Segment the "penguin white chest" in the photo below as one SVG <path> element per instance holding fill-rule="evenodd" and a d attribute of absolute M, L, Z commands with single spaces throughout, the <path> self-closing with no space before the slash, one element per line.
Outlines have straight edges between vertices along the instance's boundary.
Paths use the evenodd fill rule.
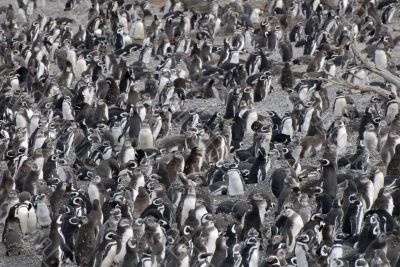
<path fill-rule="evenodd" d="M 72 110 L 70 105 L 71 104 L 65 101 L 63 101 L 62 106 L 62 111 L 64 120 L 65 120 L 69 121 L 74 120 L 74 115 L 73 117 Z"/>
<path fill-rule="evenodd" d="M 87 69 L 87 67 L 86 62 L 84 58 L 81 58 L 77 60 L 75 74 L 78 80 L 81 78 L 82 73 L 86 71 Z"/>
<path fill-rule="evenodd" d="M 132 237 L 133 237 L 133 230 L 134 229 L 130 228 L 126 230 L 125 230 L 122 236 L 121 241 L 121 245 L 122 245 L 119 252 L 116 256 L 115 258 L 115 262 L 120 263 L 122 262 L 126 254 L 126 244 L 128 240 Z"/>
<path fill-rule="evenodd" d="M 259 24 L 260 21 L 259 14 L 258 10 L 253 10 L 251 13 L 250 18 L 250 22 L 255 25 L 255 24 Z"/>
<path fill-rule="evenodd" d="M 343 249 L 341 245 L 339 244 L 334 244 L 329 252 L 328 261 L 328 265 L 334 267 L 332 266 L 336 266 L 336 264 L 335 260 L 338 259 L 342 259 L 343 257 Z"/>
<path fill-rule="evenodd" d="M 378 68 L 387 68 L 388 61 L 387 60 L 387 56 L 385 51 L 380 49 L 377 49 L 375 52 L 375 58 L 374 56 L 375 66 Z"/>
<path fill-rule="evenodd" d="M 234 196 L 243 195 L 244 193 L 244 184 L 241 175 L 238 170 L 230 170 L 227 172 L 228 184 L 228 193 L 230 196 Z"/>
<path fill-rule="evenodd" d="M 301 129 L 304 133 L 308 132 L 312 116 L 314 109 L 312 109 L 308 111 L 307 112 L 303 122 Z"/>
<path fill-rule="evenodd" d="M 239 58 L 240 54 L 239 51 L 233 51 L 231 55 L 230 63 L 235 64 L 239 64 Z"/>
<path fill-rule="evenodd" d="M 365 131 L 364 134 L 364 143 L 367 148 L 370 152 L 374 152 L 377 151 L 378 143 L 378 139 L 375 132 L 371 131 Z"/>
<path fill-rule="evenodd" d="M 23 234 L 24 235 L 28 234 L 28 224 L 29 214 L 28 207 L 25 205 L 20 205 L 17 209 L 16 213 L 16 217 L 18 217 L 20 224 L 21 230 Z"/>
<path fill-rule="evenodd" d="M 197 208 L 195 214 L 197 221 L 201 222 L 201 217 L 202 219 L 204 215 L 208 213 L 208 212 L 204 206 L 203 205 L 199 208 Z"/>
<path fill-rule="evenodd" d="M 209 231 L 207 241 L 207 252 L 211 254 L 213 254 L 215 253 L 216 245 L 216 241 L 219 235 L 217 228 L 213 226 Z M 211 259 L 212 255 L 211 257 L 210 255 L 210 261 Z"/>
<path fill-rule="evenodd" d="M 367 79 L 367 75 L 364 69 L 361 70 L 355 73 L 353 80 L 353 83 L 356 84 L 362 85 L 366 84 Z"/>
<path fill-rule="evenodd" d="M 117 245 L 115 244 L 113 244 L 109 250 L 106 257 L 102 260 L 101 267 L 109 267 L 113 266 L 115 255 L 116 257 L 117 249 Z"/>
<path fill-rule="evenodd" d="M 346 99 L 344 97 L 342 98 L 337 98 L 335 102 L 334 109 L 334 116 L 337 117 L 341 117 L 343 115 L 343 111 L 347 103 Z"/>
<path fill-rule="evenodd" d="M 47 206 L 44 202 L 40 202 L 36 204 L 36 213 L 38 218 L 38 222 L 41 227 L 45 227 L 50 225 L 51 224 L 51 220 L 49 208 Z"/>
<path fill-rule="evenodd" d="M 365 203 L 365 210 L 369 210 L 371 207 L 373 203 L 374 199 L 374 184 L 370 181 L 368 181 L 366 192 L 366 197 L 369 203 L 370 204 Z"/>
<path fill-rule="evenodd" d="M 97 186 L 95 184 L 91 183 L 90 183 L 88 187 L 88 192 L 89 198 L 92 204 L 94 201 L 95 200 L 100 200 L 100 193 Z"/>
<path fill-rule="evenodd" d="M 344 154 L 346 152 L 347 142 L 347 136 L 348 138 L 347 132 L 345 127 L 340 127 L 340 129 L 338 129 L 337 138 L 337 154 L 340 155 Z"/>
<path fill-rule="evenodd" d="M 288 245 L 289 251 L 293 251 L 295 243 L 297 236 L 300 232 L 304 225 L 302 218 L 299 215 L 295 214 L 292 219 L 293 222 L 291 230 L 292 240 L 293 241 L 289 244 Z"/>
<path fill-rule="evenodd" d="M 293 128 L 292 119 L 289 117 L 284 120 L 281 133 L 287 135 L 291 137 L 293 136 Z"/>
<path fill-rule="evenodd" d="M 393 214 L 394 205 L 393 198 L 394 197 L 390 196 L 388 198 L 387 209 L 386 207 L 387 212 L 391 215 Z"/>
<path fill-rule="evenodd" d="M 258 120 L 258 115 L 256 110 L 250 110 L 247 115 L 246 124 L 246 131 L 247 133 L 251 132 L 251 126 L 254 122 Z"/>
<path fill-rule="evenodd" d="M 16 116 L 16 127 L 14 128 L 18 129 L 21 128 L 26 127 L 28 126 L 28 122 L 26 118 L 26 117 L 19 113 L 17 113 Z"/>
<path fill-rule="evenodd" d="M 181 221 L 181 225 L 184 225 L 185 222 L 188 217 L 189 213 L 189 211 L 195 209 L 196 199 L 194 196 L 187 196 L 184 200 L 183 206 L 182 208 Z"/>
<path fill-rule="evenodd" d="M 378 173 L 374 175 L 373 183 L 374 191 L 374 195 L 373 200 L 375 201 L 378 196 L 379 192 L 384 185 L 384 176 L 382 172 L 378 172 Z"/>
<path fill-rule="evenodd" d="M 138 147 L 144 149 L 149 148 L 153 148 L 154 146 L 154 141 L 152 132 L 150 128 L 148 127 L 142 127 L 142 128 L 139 133 L 138 142 Z"/>
<path fill-rule="evenodd" d="M 139 21 L 135 23 L 132 28 L 133 28 L 133 33 L 134 39 L 143 40 L 145 37 L 143 21 Z"/>
<path fill-rule="evenodd" d="M 123 163 L 124 164 L 125 164 L 130 161 L 133 160 L 135 160 L 135 149 L 132 147 L 128 147 L 124 152 L 122 161 Z"/>
<path fill-rule="evenodd" d="M 395 116 L 399 113 L 399 107 L 397 103 L 392 103 L 387 107 L 386 114 L 386 120 L 389 124 L 390 123 L 394 120 Z"/>
<path fill-rule="evenodd" d="M 303 266 L 308 267 L 309 265 L 308 266 L 307 254 L 305 246 L 303 243 L 297 242 L 295 245 L 295 253 L 297 261 L 297 266 Z"/>

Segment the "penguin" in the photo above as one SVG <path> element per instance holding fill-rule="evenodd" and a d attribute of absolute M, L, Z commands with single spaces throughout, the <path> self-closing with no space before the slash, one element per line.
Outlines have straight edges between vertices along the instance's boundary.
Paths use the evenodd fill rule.
<path fill-rule="evenodd" d="M 247 179 L 245 180 L 246 184 L 257 183 L 259 183 L 266 180 L 268 172 L 269 172 L 271 165 L 270 161 L 264 148 L 262 147 L 258 149 L 256 159 L 251 168 Z"/>
<path fill-rule="evenodd" d="M 78 231 L 76 241 L 74 248 L 74 254 L 76 263 L 81 266 L 86 266 L 90 265 L 96 249 L 96 244 L 97 236 L 94 225 L 93 220 L 89 217 L 85 216 L 80 218 L 81 222 L 81 226 Z"/>
<path fill-rule="evenodd" d="M 51 224 L 51 216 L 50 209 L 49 209 L 47 196 L 45 194 L 41 194 L 37 196 L 36 196 L 33 204 L 36 211 L 36 214 L 38 222 L 38 226 L 43 229 L 44 228 L 48 228 Z"/>
<path fill-rule="evenodd" d="M 259 102 L 265 99 L 270 92 L 271 92 L 272 88 L 271 83 L 272 85 L 272 78 L 269 72 L 265 72 L 260 76 L 258 77 L 256 85 L 254 91 L 254 102 Z"/>
<path fill-rule="evenodd" d="M 111 231 L 107 233 L 106 233 L 104 237 L 104 239 L 100 244 L 96 250 L 93 262 L 93 266 L 97 267 L 104 266 L 112 266 L 115 257 L 120 250 L 121 248 L 121 244 L 120 235 L 119 237 L 117 233 Z"/>
<path fill-rule="evenodd" d="M 237 196 L 244 195 L 244 183 L 241 172 L 237 169 L 230 169 L 226 172 L 225 177 L 226 182 L 227 180 L 227 192 L 229 196 Z"/>
<path fill-rule="evenodd" d="M 365 173 L 368 170 L 370 161 L 370 155 L 365 147 L 364 143 L 360 140 L 357 146 L 355 154 L 353 155 L 343 157 L 338 160 L 338 167 L 348 166 L 350 163 L 350 169 L 357 170 L 361 170 Z"/>
<path fill-rule="evenodd" d="M 343 218 L 343 224 L 342 229 L 343 233 L 352 236 L 357 236 L 360 234 L 361 230 L 364 213 L 363 204 L 359 197 L 355 194 L 351 194 L 349 197 L 349 206 L 346 211 Z"/>
<path fill-rule="evenodd" d="M 382 161 L 385 165 L 389 164 L 389 163 L 391 159 L 395 153 L 395 149 L 396 147 L 400 142 L 400 137 L 399 135 L 395 133 L 390 132 L 389 131 L 388 136 L 381 150 L 381 157 Z"/>
<path fill-rule="evenodd" d="M 16 216 L 16 212 L 17 206 L 15 206 L 10 208 L 8 215 L 5 222 L 3 231 L 2 236 L 2 242 L 5 246 L 6 252 L 6 256 L 20 255 L 23 247 L 23 235 L 18 217 Z"/>
<path fill-rule="evenodd" d="M 138 265 L 139 258 L 138 254 L 138 250 L 137 246 L 136 239 L 132 237 L 126 243 L 126 252 L 122 266 L 123 267 L 127 267 L 131 265 Z"/>
<path fill-rule="evenodd" d="M 21 228 L 21 230 L 24 236 L 31 234 L 35 230 L 37 221 L 36 220 L 36 215 L 33 207 L 29 200 L 27 200 L 22 203 L 20 203 L 16 206 L 16 210 L 15 215 L 19 220 Z"/>
<path fill-rule="evenodd" d="M 346 128 L 343 121 L 344 120 L 338 119 L 334 121 L 334 128 L 331 133 L 329 137 L 329 141 L 333 144 L 337 146 L 336 147 L 337 156 L 342 156 L 346 153 L 348 136 Z"/>
<path fill-rule="evenodd" d="M 189 211 L 195 209 L 195 205 L 197 197 L 196 195 L 196 191 L 194 187 L 189 187 L 186 191 L 186 195 L 181 198 L 181 203 L 183 204 L 180 204 L 181 208 L 180 209 L 180 222 L 178 222 L 181 227 L 185 225 L 184 224 L 189 215 Z"/>
<path fill-rule="evenodd" d="M 189 174 L 199 172 L 202 170 L 203 160 L 203 154 L 199 147 L 194 147 L 191 151 L 189 156 L 188 157 L 185 162 L 184 173 L 188 175 Z"/>
<path fill-rule="evenodd" d="M 388 125 L 390 125 L 395 118 L 396 116 L 399 112 L 399 106 L 396 98 L 397 98 L 395 94 L 391 94 L 389 95 L 389 99 L 385 104 L 385 119 Z"/>
<path fill-rule="evenodd" d="M 153 148 L 154 146 L 154 140 L 152 131 L 149 124 L 148 123 L 144 123 L 141 127 L 139 133 L 137 143 L 137 147 L 141 149 L 146 149 Z"/>
<path fill-rule="evenodd" d="M 232 246 L 228 247 L 226 258 L 224 260 L 221 264 L 220 266 L 222 267 L 235 266 L 240 266 L 242 262 L 242 258 L 240 252 L 240 246 L 239 244 L 235 244 Z"/>
<path fill-rule="evenodd" d="M 49 198 L 50 205 L 51 209 L 53 215 L 52 218 L 57 217 L 60 211 L 61 204 L 62 204 L 67 187 L 67 183 L 63 182 L 61 182 L 58 178 L 57 181 L 56 188 Z"/>
<path fill-rule="evenodd" d="M 62 215 L 53 217 L 50 229 L 50 231 L 48 235 L 48 239 L 52 241 L 47 245 L 42 252 L 42 267 L 47 266 L 59 266 L 62 262 L 63 253 L 62 252 L 61 247 L 64 237 L 61 231 Z"/>
<path fill-rule="evenodd" d="M 325 133 L 320 122 L 315 122 L 314 126 L 315 130 L 313 131 L 315 131 L 314 135 L 309 136 L 311 135 L 308 134 L 312 128 L 309 128 L 307 135 L 300 140 L 301 151 L 299 156 L 302 158 L 307 157 L 311 157 L 315 156 L 317 152 L 318 152 L 322 149 L 324 141 L 325 141 Z M 313 122 L 313 120 L 310 121 Z"/>
<path fill-rule="evenodd" d="M 284 228 L 282 229 L 282 233 L 285 239 L 286 244 L 287 248 L 290 253 L 294 250 L 297 237 L 304 225 L 302 218 L 293 210 L 289 208 L 284 210 L 281 216 L 283 216 L 286 218 Z"/>
<path fill-rule="evenodd" d="M 336 198 L 337 188 L 337 182 L 336 163 L 331 161 L 327 159 L 323 159 L 319 162 L 321 162 L 322 171 L 321 172 L 321 176 L 320 180 L 322 184 L 322 187 L 326 201 L 325 204 L 327 204 L 322 207 L 322 213 L 324 214 L 328 213 L 330 209 L 331 209 L 333 204 L 333 200 Z"/>
<path fill-rule="evenodd" d="M 364 209 L 366 211 L 367 211 L 371 208 L 374 201 L 374 186 L 373 182 L 369 180 L 370 179 L 366 176 L 362 176 L 358 182 L 357 186 L 358 192 L 363 203 Z"/>
<path fill-rule="evenodd" d="M 222 235 L 219 235 L 218 239 L 216 241 L 216 249 L 213 256 L 211 261 L 210 264 L 214 266 L 220 266 L 224 260 L 226 256 L 228 247 L 227 248 L 226 239 L 228 238 Z"/>
<path fill-rule="evenodd" d="M 284 66 L 281 72 L 281 77 L 280 81 L 282 89 L 284 90 L 293 88 L 294 80 L 293 71 L 292 73 L 291 67 L 289 62 L 285 62 Z"/>
<path fill-rule="evenodd" d="M 379 42 L 376 47 L 375 49 L 374 56 L 374 61 L 376 68 L 381 69 L 386 69 L 388 66 L 388 61 L 389 61 L 387 48 L 386 48 L 384 43 L 383 42 Z"/>
<path fill-rule="evenodd" d="M 363 142 L 366 147 L 371 154 L 376 152 L 380 152 L 381 140 L 379 132 L 379 129 L 372 123 L 367 123 L 366 128 L 363 133 Z"/>
<path fill-rule="evenodd" d="M 88 189 L 88 193 L 90 201 L 93 204 L 95 200 L 101 201 L 100 202 L 100 206 L 101 204 L 102 206 L 106 199 L 108 194 L 104 185 L 101 180 L 100 176 L 94 176 L 90 182 Z"/>
<path fill-rule="evenodd" d="M 336 93 L 336 97 L 333 106 L 333 113 L 335 117 L 339 117 L 343 116 L 343 111 L 346 105 L 348 104 L 346 98 L 341 90 L 338 90 Z"/>
<path fill-rule="evenodd" d="M 260 250 L 259 252 L 260 243 L 258 240 L 258 235 L 256 236 L 249 236 L 245 241 L 245 245 L 242 251 L 242 262 L 243 266 L 259 266 L 259 256 Z"/>
<path fill-rule="evenodd" d="M 395 152 L 387 167 L 387 171 L 386 174 L 389 175 L 396 175 L 394 176 L 400 175 L 399 161 L 400 157 L 400 145 L 397 145 L 395 148 Z"/>
<path fill-rule="evenodd" d="M 0 223 L 4 223 L 9 213 L 9 211 L 11 208 L 19 203 L 19 199 L 18 196 L 17 191 L 13 190 L 10 190 L 8 193 L 7 197 L 4 202 L 0 205 Z"/>
<path fill-rule="evenodd" d="M 386 211 L 391 215 L 392 215 L 394 207 L 393 197 L 392 195 L 395 190 L 397 190 L 398 186 L 397 187 L 396 182 L 395 180 L 392 184 L 384 186 L 379 192 L 377 197 L 374 202 L 371 208 L 372 210 L 382 209 Z"/>
<path fill-rule="evenodd" d="M 323 51 L 320 51 L 315 55 L 313 59 L 309 64 L 307 68 L 307 72 L 319 72 L 323 70 L 325 66 L 325 63 L 327 55 L 326 51 L 322 50 Z"/>
<path fill-rule="evenodd" d="M 381 19 L 383 24 L 390 24 L 397 10 L 397 8 L 394 3 L 391 3 L 385 7 L 382 13 Z"/>
<path fill-rule="evenodd" d="M 286 137 L 286 143 L 289 143 L 293 136 L 294 132 L 293 126 L 293 122 L 292 117 L 291 117 L 289 112 L 286 112 L 282 119 L 280 127 L 280 133 Z"/>

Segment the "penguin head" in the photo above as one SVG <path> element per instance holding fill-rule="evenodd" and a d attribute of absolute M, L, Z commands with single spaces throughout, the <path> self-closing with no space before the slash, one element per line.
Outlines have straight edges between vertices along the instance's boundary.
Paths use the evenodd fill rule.
<path fill-rule="evenodd" d="M 357 258 L 359 259 L 356 259 L 354 263 L 354 267 L 368 267 L 369 265 L 368 261 L 366 259 L 362 258 Z"/>
<path fill-rule="evenodd" d="M 269 256 L 268 256 L 266 260 L 267 266 L 272 266 L 270 267 L 274 266 L 277 267 L 281 266 L 279 258 L 275 255 L 271 255 Z"/>

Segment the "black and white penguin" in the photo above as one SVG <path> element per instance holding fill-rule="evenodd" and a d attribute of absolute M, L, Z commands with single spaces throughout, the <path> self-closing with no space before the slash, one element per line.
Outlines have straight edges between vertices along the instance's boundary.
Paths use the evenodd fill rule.
<path fill-rule="evenodd" d="M 267 95 L 271 92 L 272 88 L 271 83 L 272 85 L 272 78 L 269 72 L 266 72 L 264 73 L 258 77 L 254 91 L 254 102 L 259 102 L 265 99 Z"/>
<path fill-rule="evenodd" d="M 400 161 L 400 145 L 397 145 L 395 149 L 395 152 L 387 167 L 386 175 L 393 175 L 397 176 L 400 175 L 400 165 L 399 167 Z"/>
<path fill-rule="evenodd" d="M 267 175 L 271 167 L 271 164 L 266 151 L 262 146 L 261 148 L 259 148 L 256 154 L 256 159 L 252 166 L 250 170 L 250 172 L 246 180 L 245 179 L 246 184 L 249 184 L 258 183 L 262 181 L 266 181 Z"/>
<path fill-rule="evenodd" d="M 389 100 L 385 102 L 385 111 L 384 116 L 385 114 L 385 119 L 388 125 L 390 125 L 395 118 L 396 116 L 399 112 L 399 105 L 397 100 L 397 96 L 394 94 L 390 94 L 389 96 Z"/>
<path fill-rule="evenodd" d="M 380 151 L 381 143 L 381 138 L 379 132 L 379 128 L 378 128 L 372 123 L 368 123 L 363 133 L 363 143 L 368 150 L 371 154 Z"/>
<path fill-rule="evenodd" d="M 344 215 L 343 220 L 343 224 L 342 229 L 343 233 L 352 236 L 357 236 L 360 234 L 363 220 L 364 216 L 364 211 L 363 204 L 360 198 L 355 194 L 351 194 L 349 197 L 348 202 L 349 200 L 349 205 Z"/>
<path fill-rule="evenodd" d="M 336 97 L 334 102 L 333 105 L 333 113 L 335 117 L 339 117 L 343 116 L 343 113 L 344 109 L 347 105 L 347 101 L 343 91 L 339 90 L 336 93 Z"/>
<path fill-rule="evenodd" d="M 23 235 L 18 217 L 16 216 L 16 212 L 17 206 L 10 207 L 10 209 L 4 225 L 4 229 L 2 235 L 2 241 L 5 246 L 6 252 L 6 256 L 20 255 L 23 247 Z"/>
<path fill-rule="evenodd" d="M 97 267 L 106 266 L 110 266 L 112 265 L 117 254 L 120 251 L 121 247 L 121 237 L 116 233 L 111 231 L 107 233 L 106 233 L 104 237 L 104 239 L 100 244 L 96 250 L 93 262 L 93 266 Z"/>
<path fill-rule="evenodd" d="M 18 204 L 16 208 L 16 211 L 15 216 L 19 219 L 21 227 L 22 232 L 24 236 L 27 235 L 35 233 L 37 229 L 37 219 L 35 210 L 32 204 L 29 200 L 25 200 L 24 202 Z"/>
<path fill-rule="evenodd" d="M 304 225 L 304 223 L 300 215 L 298 214 L 293 210 L 289 208 L 284 210 L 281 216 L 285 217 L 285 223 L 283 227 L 282 232 L 283 236 L 284 236 L 287 247 L 287 248 L 290 253 L 294 251 L 296 241 L 297 237 Z"/>
<path fill-rule="evenodd" d="M 38 221 L 38 226 L 42 228 L 46 228 L 50 226 L 51 224 L 51 216 L 50 209 L 49 209 L 47 196 L 45 194 L 41 194 L 37 196 L 36 196 L 33 204 L 35 208 Z"/>
<path fill-rule="evenodd" d="M 87 216 L 83 216 L 85 217 L 80 218 L 81 222 L 81 226 L 78 231 L 75 244 L 74 251 L 75 260 L 78 265 L 90 265 L 92 262 L 92 258 L 95 252 L 97 243 L 97 235 L 94 224 L 93 220 Z"/>
<path fill-rule="evenodd" d="M 289 62 L 285 62 L 284 66 L 281 72 L 281 76 L 280 80 L 281 86 L 283 90 L 290 89 L 292 89 L 294 84 L 294 78 L 292 70 Z"/>
<path fill-rule="evenodd" d="M 385 24 L 390 24 L 397 10 L 397 8 L 394 3 L 391 3 L 385 7 L 382 13 L 382 23 Z"/>
<path fill-rule="evenodd" d="M 374 53 L 374 60 L 375 66 L 379 69 L 386 69 L 388 66 L 389 62 L 388 51 L 387 51 L 388 49 L 383 42 L 379 42 L 376 47 Z"/>
<path fill-rule="evenodd" d="M 321 169 L 322 167 L 321 176 L 321 181 L 324 194 L 326 199 L 325 206 L 322 207 L 322 213 L 326 214 L 332 208 L 333 202 L 336 197 L 337 189 L 337 182 L 336 163 L 331 161 L 327 159 L 322 159 L 321 162 Z"/>
<path fill-rule="evenodd" d="M 333 128 L 328 139 L 332 144 L 336 145 L 336 151 L 338 156 L 343 156 L 346 152 L 347 147 L 348 137 L 347 131 L 344 122 L 340 119 L 336 119 L 333 125 Z"/>
<path fill-rule="evenodd" d="M 63 262 L 63 252 L 61 248 L 62 243 L 64 238 L 63 234 L 61 230 L 62 220 L 62 215 L 53 217 L 51 225 L 50 230 L 48 237 L 51 242 L 49 242 L 42 252 L 42 266 L 60 266 Z"/>
<path fill-rule="evenodd" d="M 399 135 L 395 133 L 389 132 L 386 140 L 381 150 L 381 158 L 383 162 L 385 165 L 389 164 L 389 163 L 391 159 L 395 153 L 395 149 L 396 147 L 400 142 L 400 137 Z"/>

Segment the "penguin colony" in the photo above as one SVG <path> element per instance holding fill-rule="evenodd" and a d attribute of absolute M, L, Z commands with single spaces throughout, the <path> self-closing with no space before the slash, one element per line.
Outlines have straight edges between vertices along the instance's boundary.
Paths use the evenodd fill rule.
<path fill-rule="evenodd" d="M 242 1 L 163 1 L 161 5 L 152 2 L 118 0 L 81 2 L 77 0 L 58 2 L 60 16 L 55 17 L 46 7 L 57 2 L 18 0 L 1 8 L 0 35 L 0 151 L 0 217 L 4 258 L 23 257 L 32 242 L 40 263 L 33 266 L 93 266 L 97 267 L 160 266 L 400 266 L 400 119 L 396 83 L 373 73 L 359 58 L 358 52 L 379 71 L 398 77 L 399 67 L 389 55 L 398 48 L 399 37 L 394 30 L 399 20 L 397 0 L 320 0 L 268 1 L 261 3 Z M 275 111 L 271 100 L 278 94 L 285 95 L 283 113 Z M 379 88 L 381 93 L 359 93 L 364 88 Z M 202 109 L 191 104 L 204 98 Z M 81 24 L 70 16 L 79 12 Z M 340 82 L 348 86 L 332 86 L 331 80 Z M 369 99 L 361 105 L 354 98 Z"/>

